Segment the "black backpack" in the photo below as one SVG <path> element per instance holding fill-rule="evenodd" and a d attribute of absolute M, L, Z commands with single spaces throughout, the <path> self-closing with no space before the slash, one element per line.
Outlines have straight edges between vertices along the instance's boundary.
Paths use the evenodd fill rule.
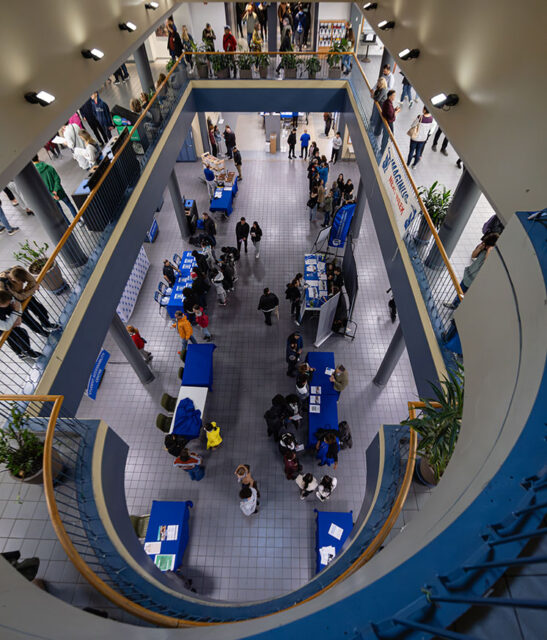
<path fill-rule="evenodd" d="M 181 452 L 185 448 L 188 441 L 184 436 L 177 434 L 168 434 L 165 436 L 164 443 L 165 447 L 170 455 L 176 457 L 180 456 Z"/>
<path fill-rule="evenodd" d="M 343 449 L 348 448 L 352 448 L 352 437 L 349 425 L 346 421 L 339 422 L 339 432 L 340 448 Z"/>

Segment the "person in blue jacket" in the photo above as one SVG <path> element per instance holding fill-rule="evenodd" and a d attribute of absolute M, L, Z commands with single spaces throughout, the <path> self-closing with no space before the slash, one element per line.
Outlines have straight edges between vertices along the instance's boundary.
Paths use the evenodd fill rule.
<path fill-rule="evenodd" d="M 108 105 L 99 97 L 98 92 L 94 92 L 91 96 L 93 112 L 96 119 L 107 134 L 110 139 L 114 125 Z"/>
<path fill-rule="evenodd" d="M 329 170 L 328 165 L 326 161 L 326 158 L 322 158 L 322 161 L 320 167 L 318 168 L 318 172 L 321 180 L 323 181 L 324 185 L 328 185 L 328 178 Z"/>
<path fill-rule="evenodd" d="M 300 136 L 301 147 L 300 158 L 306 158 L 307 160 L 308 152 L 308 148 L 310 139 L 310 135 L 308 134 L 307 129 L 304 129 L 304 133 Z"/>
<path fill-rule="evenodd" d="M 334 469 L 337 469 L 338 459 L 338 452 L 340 448 L 340 443 L 338 438 L 334 433 L 329 432 L 317 442 L 316 449 L 317 451 L 316 456 L 319 460 L 318 466 L 322 466 L 326 465 L 331 466 L 332 464 Z"/>

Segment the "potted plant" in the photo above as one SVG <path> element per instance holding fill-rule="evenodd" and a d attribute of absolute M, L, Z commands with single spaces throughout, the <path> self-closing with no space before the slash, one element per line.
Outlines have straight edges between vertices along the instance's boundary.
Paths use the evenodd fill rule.
<path fill-rule="evenodd" d="M 436 181 L 427 189 L 422 186 L 418 190 L 424 205 L 436 229 L 440 228 L 447 214 L 451 198 L 451 191 Z M 431 231 L 425 218 L 422 214 L 416 237 L 419 242 L 424 243 L 428 241 L 431 234 Z"/>
<path fill-rule="evenodd" d="M 250 54 L 244 53 L 237 57 L 237 65 L 239 69 L 239 75 L 240 79 L 252 79 L 252 66 L 254 61 L 254 57 Z"/>
<path fill-rule="evenodd" d="M 338 42 L 334 42 L 329 50 L 327 57 L 327 63 L 329 67 L 328 78 L 331 79 L 336 79 L 341 77 L 341 64 L 342 56 L 348 49 L 349 42 L 344 38 Z"/>
<path fill-rule="evenodd" d="M 46 243 L 39 245 L 36 241 L 32 241 L 26 240 L 24 244 L 19 243 L 20 251 L 14 252 L 14 258 L 28 267 L 28 271 L 35 276 L 40 273 L 48 260 L 47 251 L 50 246 Z M 60 269 L 55 261 L 51 266 L 42 281 L 43 286 L 54 293 L 58 294 L 65 290 L 68 286 L 63 277 Z"/>
<path fill-rule="evenodd" d="M 315 79 L 316 75 L 321 69 L 321 63 L 318 57 L 313 55 L 306 59 L 305 65 L 308 75 L 309 79 Z"/>
<path fill-rule="evenodd" d="M 175 63 L 176 62 L 172 59 L 171 59 L 167 62 L 166 67 L 166 72 L 169 72 Z"/>
<path fill-rule="evenodd" d="M 255 60 L 255 64 L 259 71 L 260 78 L 265 79 L 267 78 L 268 70 L 270 63 L 269 55 L 264 53 L 254 55 Z"/>
<path fill-rule="evenodd" d="M 0 428 L 0 463 L 4 464 L 13 477 L 20 479 L 24 482 L 32 484 L 43 484 L 43 462 L 44 444 L 40 437 L 32 430 L 27 427 L 28 417 L 14 402 L 10 408 L 10 416 L 4 426 Z M 53 479 L 57 477 L 61 471 L 63 466 L 60 456 L 54 450 L 52 464 Z"/>
<path fill-rule="evenodd" d="M 292 53 L 287 53 L 282 56 L 281 65 L 285 71 L 284 75 L 285 79 L 290 78 L 296 78 L 297 71 L 298 59 L 296 55 Z"/>
<path fill-rule="evenodd" d="M 207 50 L 205 46 L 202 42 L 197 49 L 201 53 L 195 57 L 196 66 L 199 78 L 206 79 L 209 77 L 208 57 L 201 54 Z"/>
<path fill-rule="evenodd" d="M 448 377 L 441 381 L 440 386 L 431 385 L 435 397 L 431 400 L 421 399 L 425 406 L 418 417 L 402 421 L 401 424 L 408 426 L 416 431 L 420 438 L 417 451 L 423 456 L 416 463 L 416 475 L 419 481 L 428 486 L 434 486 L 438 483 L 446 468 L 453 453 L 460 430 L 463 407 L 464 387 L 464 371 L 462 365 L 457 364 L 457 370 L 448 372 Z"/>
<path fill-rule="evenodd" d="M 229 70 L 230 64 L 230 56 L 222 54 L 212 56 L 212 64 L 213 70 L 218 79 L 222 79 L 229 78 L 230 74 Z"/>

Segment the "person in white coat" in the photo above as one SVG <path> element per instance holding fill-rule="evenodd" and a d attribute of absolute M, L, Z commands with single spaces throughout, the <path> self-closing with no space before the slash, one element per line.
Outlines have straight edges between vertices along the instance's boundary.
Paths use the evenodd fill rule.
<path fill-rule="evenodd" d="M 259 504 L 257 491 L 255 488 L 248 485 L 242 487 L 239 493 L 240 501 L 240 508 L 242 512 L 245 516 L 250 516 L 254 514 L 258 513 L 258 506 Z"/>
<path fill-rule="evenodd" d="M 409 130 L 409 136 L 412 131 L 415 136 L 411 136 L 409 152 L 407 160 L 407 166 L 411 166 L 412 159 L 414 159 L 414 163 L 411 167 L 415 167 L 420 161 L 424 147 L 435 124 L 434 119 L 428 111 L 426 106 L 424 106 L 422 114 L 416 117 Z"/>
<path fill-rule="evenodd" d="M 85 145 L 83 149 L 79 147 L 74 148 L 73 153 L 76 160 L 81 168 L 85 170 L 88 170 L 95 165 L 100 154 L 100 148 L 98 144 L 87 131 L 80 130 L 78 136 L 84 141 Z"/>
<path fill-rule="evenodd" d="M 303 475 L 301 474 L 296 477 L 295 481 L 297 485 L 300 489 L 300 499 L 303 500 L 312 493 L 318 488 L 318 483 L 315 477 L 311 473 L 307 473 Z"/>
<path fill-rule="evenodd" d="M 337 480 L 336 478 L 325 475 L 321 480 L 316 492 L 316 497 L 322 502 L 326 501 L 337 486 Z"/>
<path fill-rule="evenodd" d="M 65 140 L 63 144 L 73 151 L 77 148 L 85 149 L 85 143 L 83 139 L 78 135 L 81 131 L 79 126 L 73 123 L 70 123 L 60 128 L 59 132 L 59 136 Z"/>

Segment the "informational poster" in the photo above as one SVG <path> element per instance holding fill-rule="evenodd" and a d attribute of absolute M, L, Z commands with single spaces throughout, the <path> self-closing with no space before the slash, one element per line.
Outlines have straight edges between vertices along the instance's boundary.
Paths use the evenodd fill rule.
<path fill-rule="evenodd" d="M 338 303 L 340 292 L 338 292 L 323 304 L 320 309 L 319 320 L 317 329 L 316 338 L 314 345 L 318 347 L 329 338 L 332 333 L 332 327 Z"/>
<path fill-rule="evenodd" d="M 387 192 L 401 237 L 403 237 L 408 227 L 414 219 L 421 211 L 417 197 L 411 185 L 407 174 L 402 165 L 402 162 L 390 141 L 387 145 L 382 157 L 379 168 L 383 184 Z"/>
<path fill-rule="evenodd" d="M 101 350 L 92 371 L 88 382 L 87 393 L 88 397 L 92 399 L 96 399 L 98 389 L 102 380 L 107 363 L 110 357 L 110 353 L 104 349 Z"/>
<path fill-rule="evenodd" d="M 337 248 L 343 248 L 344 246 L 356 205 L 354 204 L 346 204 L 339 208 L 336 213 L 333 220 L 329 240 L 329 246 Z"/>
<path fill-rule="evenodd" d="M 162 571 L 173 571 L 176 557 L 175 554 L 159 554 L 155 556 L 154 562 L 157 567 Z"/>

